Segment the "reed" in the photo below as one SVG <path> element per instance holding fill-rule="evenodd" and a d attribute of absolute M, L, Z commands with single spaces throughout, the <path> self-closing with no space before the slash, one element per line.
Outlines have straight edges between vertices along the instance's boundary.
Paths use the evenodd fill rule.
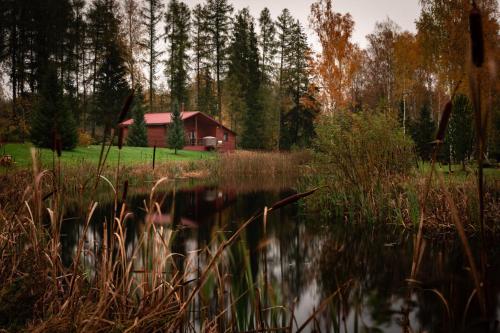
<path fill-rule="evenodd" d="M 75 186 L 88 194 L 96 193 L 92 187 L 84 189 L 85 177 L 93 180 L 93 176 L 81 177 L 81 170 L 77 170 L 62 183 L 52 182 L 52 177 L 57 177 L 56 173 L 64 172 L 69 176 L 69 170 L 58 169 L 53 172 L 40 169 L 34 154 L 33 173 L 26 185 L 28 189 L 17 204 L 23 207 L 19 210 L 14 209 L 15 202 L 0 206 L 0 280 L 2 284 L 0 303 L 8 304 L 0 308 L 0 317 L 5 318 L 5 313 L 14 318 L 18 318 L 15 314 L 19 309 L 13 303 L 4 303 L 6 297 L 18 297 L 12 292 L 17 289 L 32 296 L 31 302 L 24 302 L 23 306 L 30 310 L 19 313 L 25 316 L 14 325 L 35 332 L 49 332 L 86 331 L 105 332 L 116 330 L 127 332 L 146 331 L 189 331 L 195 324 L 189 313 L 200 299 L 203 288 L 208 281 L 214 279 L 219 287 L 220 307 L 201 323 L 203 330 L 232 327 L 228 320 L 236 315 L 228 313 L 232 307 L 223 296 L 227 287 L 225 283 L 227 251 L 238 239 L 248 225 L 263 217 L 262 211 L 246 221 L 228 238 L 213 243 L 198 251 L 208 260 L 194 280 L 191 276 L 195 269 L 194 261 L 186 260 L 183 266 L 179 266 L 177 261 L 182 255 L 172 250 L 177 232 L 155 223 L 156 218 L 163 215 L 161 209 L 164 196 L 158 194 L 159 190 L 170 178 L 164 177 L 155 182 L 144 208 L 147 216 L 146 223 L 131 249 L 127 247 L 126 221 L 131 217 L 126 208 L 126 200 L 129 189 L 129 181 L 125 180 L 119 197 L 117 186 L 105 176 L 105 169 L 100 176 L 99 186 L 108 188 L 108 194 L 116 200 L 110 219 L 102 221 L 102 238 L 96 252 L 89 244 L 95 212 L 100 203 L 93 198 L 81 199 L 88 207 L 84 212 L 84 221 L 71 266 L 62 265 L 60 237 L 64 213 L 65 199 Z M 262 306 L 260 291 L 250 293 L 254 299 L 253 319 L 247 324 L 259 331 L 270 330 L 274 327 Z M 309 192 L 293 196 L 266 209 L 266 215 L 313 193 Z M 69 182 L 76 179 L 82 183 L 76 186 Z M 38 293 L 30 294 L 29 289 L 35 287 Z M 54 193 L 50 199 L 45 196 L 47 192 Z M 114 176 L 115 172 L 110 170 L 109 175 Z M 12 325 L 11 321 L 0 325 Z M 88 267 L 88 260 L 94 263 Z M 283 327 L 287 332 L 291 328 Z"/>

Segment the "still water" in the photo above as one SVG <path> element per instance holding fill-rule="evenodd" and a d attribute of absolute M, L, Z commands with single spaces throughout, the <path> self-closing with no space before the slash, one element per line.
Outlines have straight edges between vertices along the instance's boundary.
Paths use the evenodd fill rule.
<path fill-rule="evenodd" d="M 264 224 L 262 217 L 249 225 L 237 242 L 228 249 L 220 269 L 225 283 L 224 296 L 220 296 L 221 285 L 209 279 L 190 311 L 190 319 L 200 327 L 203 317 L 210 313 L 217 314 L 225 300 L 232 305 L 227 317 L 239 331 L 252 329 L 257 300 L 271 327 L 286 327 L 292 319 L 295 331 L 317 310 L 321 310 L 305 328 L 304 332 L 499 332 L 500 306 L 500 246 L 488 249 L 487 285 L 489 321 L 481 320 L 477 298 L 468 299 L 473 291 L 472 281 L 459 243 L 455 239 L 427 240 L 419 276 L 420 286 L 410 291 L 408 285 L 413 253 L 413 235 L 396 226 L 377 227 L 369 226 L 353 226 L 343 220 L 327 219 L 305 212 L 303 201 L 271 213 Z M 176 268 L 186 271 L 185 279 L 195 279 L 209 259 L 200 249 L 211 249 L 213 253 L 221 240 L 226 239 L 249 217 L 294 192 L 285 188 L 266 189 L 200 185 L 171 192 L 166 190 L 160 197 L 161 214 L 156 214 L 153 218 L 155 225 L 172 231 L 169 245 L 172 253 L 177 253 Z M 103 234 L 102 222 L 108 218 L 113 205 L 100 205 L 86 234 L 86 251 L 95 255 L 83 255 L 82 260 L 91 277 L 95 273 L 96 257 Z M 126 200 L 130 214 L 126 224 L 127 253 L 132 253 L 148 217 L 143 204 L 149 200 L 149 195 L 136 195 Z M 63 261 L 69 264 L 76 251 L 77 243 L 83 232 L 83 225 L 78 223 L 64 223 L 62 233 Z M 144 268 L 167 255 L 159 251 L 142 250 L 134 267 L 139 279 Z M 334 298 L 323 306 L 322 302 L 335 292 Z"/>

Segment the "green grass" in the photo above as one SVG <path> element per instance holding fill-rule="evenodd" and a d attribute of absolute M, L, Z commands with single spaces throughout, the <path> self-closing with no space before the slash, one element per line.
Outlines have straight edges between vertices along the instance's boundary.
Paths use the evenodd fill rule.
<path fill-rule="evenodd" d="M 86 163 L 97 164 L 100 154 L 101 146 L 95 145 L 87 147 L 78 147 L 71 151 L 62 151 L 61 162 L 68 165 L 76 165 Z M 156 148 L 156 164 L 169 161 L 191 161 L 214 158 L 216 155 L 212 152 L 201 152 L 181 150 L 176 155 L 173 150 L 165 148 Z M 133 165 L 148 164 L 152 163 L 153 153 L 153 148 L 149 147 L 124 147 L 121 151 L 121 165 Z M 12 155 L 15 166 L 26 167 L 31 165 L 31 157 L 30 148 L 34 146 L 27 144 L 12 143 L 3 145 L 0 149 L 0 156 L 4 154 Z M 40 154 L 43 165 L 50 165 L 53 160 L 53 152 L 49 149 L 37 149 Z M 106 162 L 110 165 L 116 164 L 118 160 L 118 148 L 113 146 L 110 151 Z"/>
<path fill-rule="evenodd" d="M 436 163 L 436 170 L 441 172 L 447 177 L 451 177 L 458 180 L 465 180 L 471 173 L 475 173 L 476 167 L 474 163 L 466 165 L 466 170 L 464 171 L 461 164 L 452 164 L 451 168 L 452 172 L 450 175 L 449 170 L 449 166 L 445 164 Z M 500 168 L 484 168 L 484 174 L 486 179 L 499 180 L 500 178 Z M 418 171 L 424 174 L 430 173 L 431 166 L 430 162 L 425 162 L 423 163 L 419 163 L 419 167 Z"/>

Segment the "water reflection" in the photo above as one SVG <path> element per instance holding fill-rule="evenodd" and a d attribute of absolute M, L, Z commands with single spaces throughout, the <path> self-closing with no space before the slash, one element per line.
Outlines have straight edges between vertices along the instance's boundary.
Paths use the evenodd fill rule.
<path fill-rule="evenodd" d="M 287 327 L 292 313 L 299 326 L 320 306 L 323 300 L 350 282 L 307 327 L 306 332 L 409 332 L 406 322 L 414 332 L 500 332 L 494 322 L 481 323 L 479 308 L 475 298 L 467 306 L 473 287 L 459 244 L 455 241 L 428 241 L 419 278 L 421 285 L 410 294 L 406 280 L 410 274 L 413 249 L 413 238 L 411 234 L 399 232 L 397 227 L 375 228 L 370 226 L 354 227 L 341 222 L 325 221 L 315 217 L 303 215 L 299 203 L 269 215 L 266 226 L 261 219 L 249 225 L 238 242 L 229 249 L 217 267 L 218 278 L 211 276 L 193 304 L 190 315 L 199 327 L 210 318 L 214 318 L 224 309 L 231 309 L 219 318 L 219 327 L 232 328 L 237 331 L 255 329 L 254 324 L 261 320 L 273 327 Z M 252 190 L 244 191 L 215 186 L 200 186 L 159 195 L 161 213 L 148 214 L 146 208 L 147 196 L 136 196 L 127 201 L 132 214 L 126 224 L 126 255 L 135 258 L 133 270 L 137 285 L 149 280 L 173 275 L 177 268 L 187 273 L 182 276 L 188 286 L 196 281 L 220 242 L 229 237 L 243 221 L 266 206 L 293 193 L 289 190 L 263 191 Z M 91 278 L 99 265 L 99 253 L 105 232 L 103 221 L 109 221 L 112 207 L 102 206 L 96 213 L 86 235 L 85 249 L 81 259 Z M 489 253 L 488 284 L 488 295 L 492 317 L 498 320 L 500 313 L 500 265 L 497 247 Z M 81 224 L 69 221 L 63 225 L 63 259 L 68 265 L 76 252 L 77 242 L 83 235 L 84 230 Z M 155 232 L 147 235 L 147 242 L 140 242 L 146 226 L 145 220 L 153 222 Z M 148 273 L 148 267 L 155 267 L 153 274 Z M 67 214 L 77 216 L 77 211 Z"/>

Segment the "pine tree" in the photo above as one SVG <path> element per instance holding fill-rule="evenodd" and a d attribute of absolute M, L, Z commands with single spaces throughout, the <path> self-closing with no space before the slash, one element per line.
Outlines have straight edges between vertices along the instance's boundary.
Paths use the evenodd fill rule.
<path fill-rule="evenodd" d="M 283 108 L 283 115 L 281 121 L 281 126 L 280 147 L 288 149 L 294 145 L 302 146 L 307 144 L 314 133 L 309 131 L 313 126 L 313 122 L 317 114 L 315 96 L 316 92 L 310 81 L 311 71 L 310 65 L 311 61 L 311 52 L 307 42 L 307 37 L 299 21 L 295 21 L 290 27 L 291 31 L 288 47 L 288 50 L 284 57 L 284 61 L 287 65 L 285 79 L 282 83 L 281 94 L 288 97 L 290 104 L 289 108 Z"/>
<path fill-rule="evenodd" d="M 460 94 L 454 97 L 452 113 L 449 126 L 449 139 L 452 149 L 452 153 L 455 161 L 461 162 L 463 169 L 465 169 L 465 161 L 472 155 L 474 139 L 473 124 L 473 111 L 472 106 L 467 96 Z"/>
<path fill-rule="evenodd" d="M 140 42 L 143 40 L 144 30 L 144 26 L 141 22 L 139 2 L 138 0 L 124 0 L 123 6 L 125 15 L 122 23 L 124 31 L 126 32 L 125 42 L 127 51 L 126 56 L 127 67 L 129 72 L 130 78 L 131 86 L 135 87 L 141 73 L 137 59 L 144 53 L 144 45 Z"/>
<path fill-rule="evenodd" d="M 144 119 L 145 109 L 145 103 L 142 88 L 140 85 L 136 85 L 135 96 L 132 109 L 132 114 L 133 124 L 129 127 L 129 131 L 127 137 L 127 145 L 137 147 L 148 147 L 147 134 L 147 129 L 146 124 Z"/>
<path fill-rule="evenodd" d="M 416 145 L 417 151 L 421 159 L 425 160 L 429 160 L 431 157 L 432 147 L 431 143 L 434 139 L 436 128 L 435 124 L 431 117 L 430 107 L 428 103 L 421 106 L 419 118 L 412 124 L 411 129 L 411 134 L 414 141 Z"/>
<path fill-rule="evenodd" d="M 259 19 L 260 33 L 259 44 L 261 52 L 261 66 L 262 82 L 270 82 L 273 76 L 275 67 L 275 59 L 277 52 L 276 29 L 275 23 L 272 20 L 269 9 L 267 7 L 262 10 Z"/>
<path fill-rule="evenodd" d="M 148 59 L 145 61 L 148 67 L 149 71 L 148 81 L 149 85 L 149 111 L 153 113 L 153 108 L 155 84 L 157 66 L 160 61 L 160 57 L 164 52 L 157 50 L 157 44 L 163 36 L 162 34 L 158 34 L 157 28 L 163 16 L 163 12 L 164 4 L 159 0 L 146 0 L 146 3 L 142 11 L 143 23 L 147 32 L 147 37 L 143 43 L 148 51 Z"/>
<path fill-rule="evenodd" d="M 228 80 L 232 86 L 231 93 L 231 118 L 241 119 L 243 123 L 242 128 L 243 132 L 241 141 L 243 148 L 255 149 L 259 149 L 263 148 L 264 124 L 263 110 L 259 95 L 261 82 L 261 74 L 259 68 L 259 52 L 257 42 L 257 38 L 254 27 L 254 21 L 247 9 L 243 9 L 236 15 L 232 41 L 230 49 Z"/>
<path fill-rule="evenodd" d="M 165 15 L 166 26 L 165 31 L 166 39 L 169 51 L 169 56 L 165 71 L 167 78 L 169 79 L 171 98 L 178 101 L 187 106 L 188 98 L 188 94 L 187 90 L 188 80 L 189 58 L 188 51 L 190 47 L 189 33 L 191 26 L 191 15 L 189 7 L 185 3 L 175 0 L 171 0 L 168 5 L 167 11 Z"/>
<path fill-rule="evenodd" d="M 207 14 L 208 30 L 210 38 L 212 52 L 215 72 L 215 77 L 217 96 L 217 111 L 220 122 L 222 119 L 222 81 L 226 72 L 227 62 L 227 57 L 229 37 L 229 32 L 231 21 L 231 15 L 233 11 L 233 7 L 229 4 L 227 0 L 207 0 Z"/>
<path fill-rule="evenodd" d="M 278 79 L 279 114 L 278 119 L 278 126 L 279 148 L 284 148 L 287 140 L 285 138 L 286 135 L 284 121 L 285 123 L 285 117 L 287 94 L 287 80 L 289 63 L 288 59 L 288 55 L 291 51 L 291 43 L 292 29 L 294 21 L 288 9 L 284 8 L 277 20 L 278 40 L 278 54 L 279 58 Z"/>
<path fill-rule="evenodd" d="M 208 91 L 211 95 L 211 84 L 212 80 L 210 76 L 209 64 L 210 48 L 208 28 L 208 15 L 206 7 L 197 4 L 195 7 L 192 14 L 193 19 L 192 24 L 192 43 L 194 56 L 193 58 L 195 74 L 196 98 L 196 110 L 204 112 L 215 116 L 215 113 L 209 112 L 207 111 L 212 109 L 207 103 L 210 97 L 207 93 Z"/>
<path fill-rule="evenodd" d="M 177 154 L 177 150 L 184 148 L 185 143 L 184 124 L 183 126 L 182 116 L 180 111 L 178 102 L 174 101 L 172 105 L 172 121 L 168 129 L 168 134 L 167 132 L 168 140 L 168 146 L 175 151 L 175 154 Z"/>
<path fill-rule="evenodd" d="M 97 125 L 106 125 L 106 122 L 101 122 L 104 118 L 101 116 L 103 110 L 99 110 L 103 102 L 98 100 L 107 97 L 98 95 L 104 90 L 98 87 L 103 84 L 103 75 L 102 70 L 107 56 L 109 56 L 109 46 L 118 44 L 119 20 L 116 14 L 118 10 L 118 8 L 114 0 L 93 0 L 87 15 L 88 19 L 88 34 L 90 41 L 89 50 L 91 54 L 91 69 L 92 95 L 91 104 L 92 102 L 91 118 L 92 136 L 95 137 Z M 109 119 L 107 122 L 109 124 Z"/>
<path fill-rule="evenodd" d="M 217 116 L 217 101 L 216 96 L 214 93 L 214 81 L 210 73 L 210 68 L 205 68 L 201 71 L 201 75 L 199 79 L 200 89 L 198 100 L 199 106 L 197 110 L 213 116 Z"/>
<path fill-rule="evenodd" d="M 105 128 L 105 135 L 114 126 L 121 109 L 124 101 L 130 92 L 130 88 L 126 78 L 128 73 L 122 51 L 117 41 L 111 41 L 107 46 L 107 50 L 102 64 L 97 73 L 96 110 Z"/>
<path fill-rule="evenodd" d="M 56 65 L 49 63 L 46 68 L 46 72 L 42 77 L 39 96 L 39 100 L 32 119 L 31 132 L 31 140 L 37 147 L 54 148 L 54 139 L 57 137 L 61 138 L 62 148 L 66 150 L 72 150 L 76 145 L 78 140 L 76 126 L 72 115 L 64 100 L 63 90 L 56 72 Z"/>

